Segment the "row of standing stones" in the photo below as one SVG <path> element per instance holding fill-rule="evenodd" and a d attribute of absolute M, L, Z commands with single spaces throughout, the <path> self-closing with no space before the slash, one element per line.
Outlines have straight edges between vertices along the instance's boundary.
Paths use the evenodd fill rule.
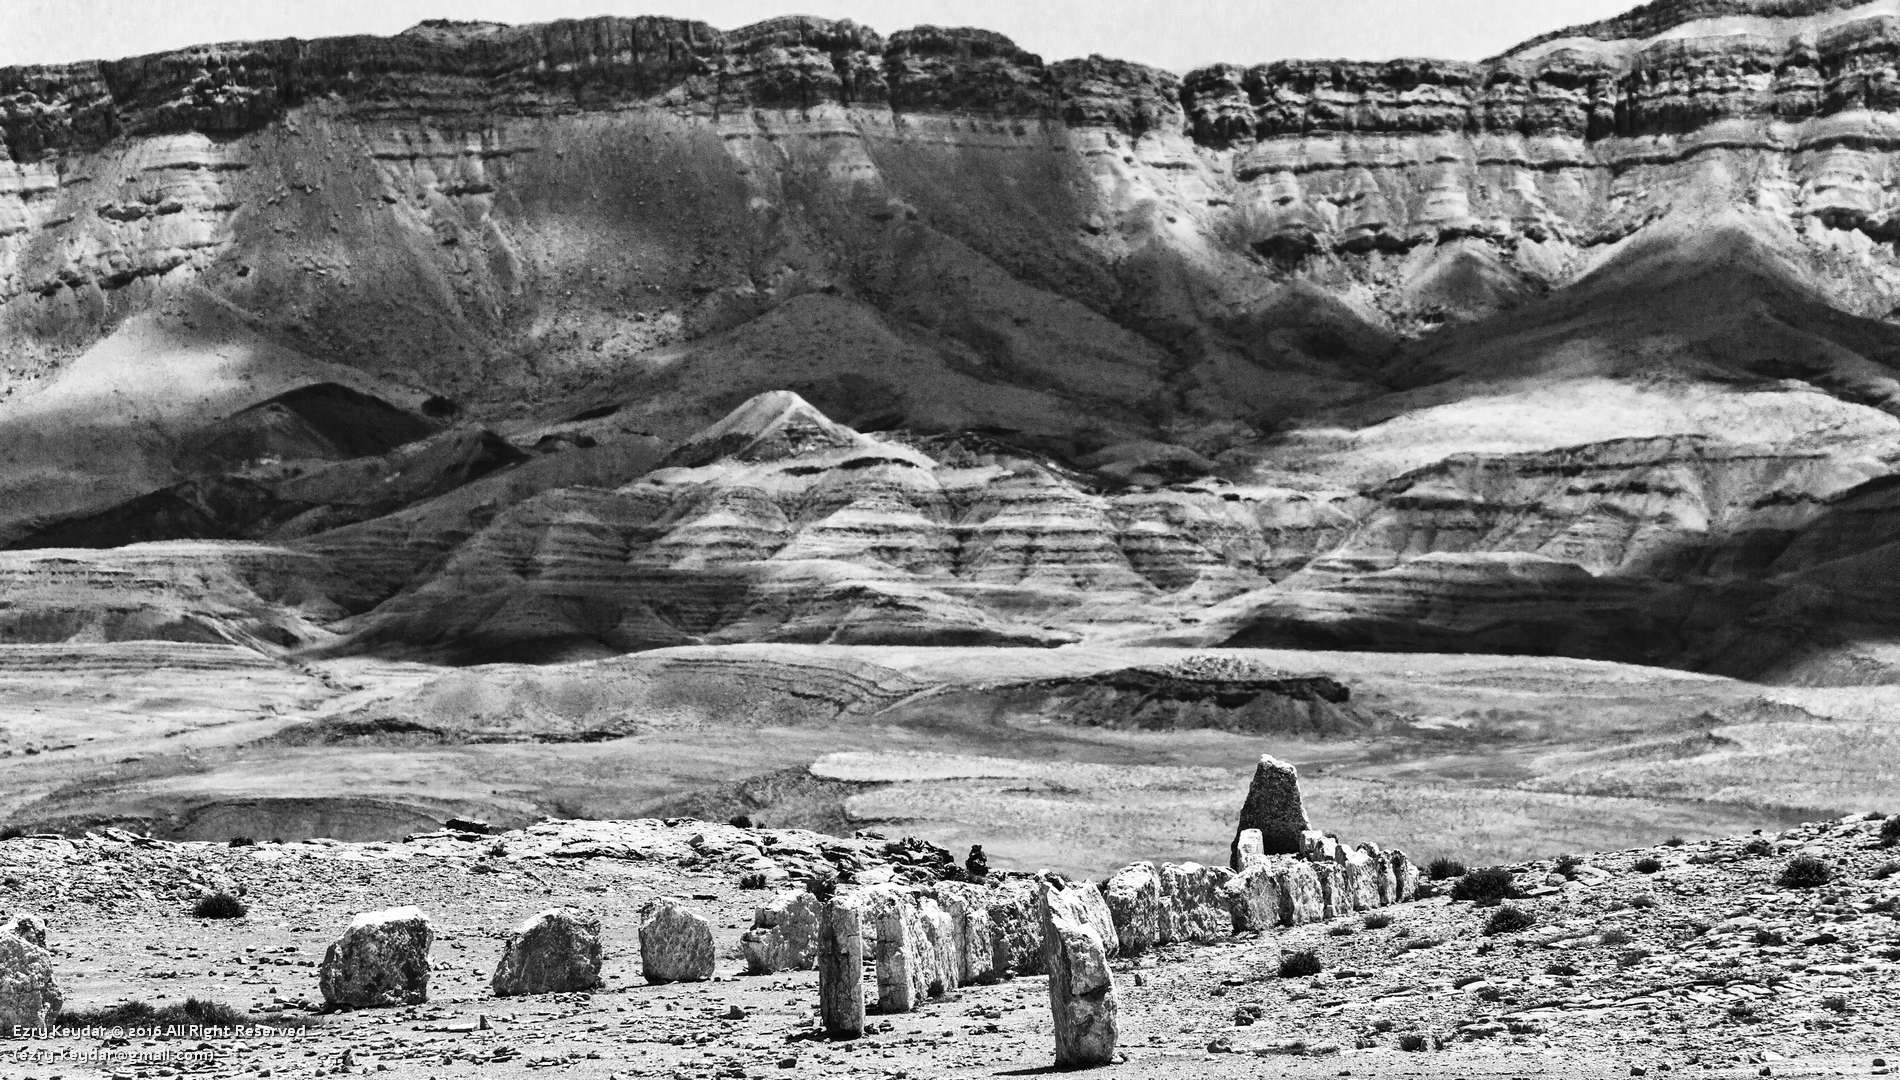
<path fill-rule="evenodd" d="M 1001 876 L 982 882 L 939 881 L 931 885 L 869 884 L 821 897 L 814 891 L 786 891 L 755 910 L 754 927 L 742 936 L 741 950 L 750 973 L 817 969 L 822 1029 L 832 1038 L 857 1038 L 865 1029 L 867 956 L 880 1014 L 905 1013 L 962 986 L 1046 973 L 1060 1066 L 1103 1064 L 1114 1059 L 1118 1035 L 1116 987 L 1108 959 L 1174 943 L 1209 942 L 1337 917 L 1413 898 L 1419 888 L 1419 869 L 1401 852 L 1365 843 L 1351 849 L 1308 826 L 1294 767 L 1266 755 L 1261 759 L 1243 806 L 1228 867 L 1137 862 L 1095 885 L 1050 874 Z M 408 907 L 360 914 L 325 954 L 319 973 L 322 996 L 330 1007 L 354 1010 L 426 1002 L 434 932 L 424 911 Z M 601 985 L 601 922 L 571 910 L 542 911 L 518 927 L 505 944 L 490 987 L 497 996 L 591 990 Z M 55 1019 L 61 1004 L 39 921 L 20 916 L 0 929 L 0 1029 L 46 1026 Z M 654 984 L 707 980 L 714 976 L 715 948 L 708 918 L 667 898 L 642 908 L 639 937 L 643 977 Z"/>

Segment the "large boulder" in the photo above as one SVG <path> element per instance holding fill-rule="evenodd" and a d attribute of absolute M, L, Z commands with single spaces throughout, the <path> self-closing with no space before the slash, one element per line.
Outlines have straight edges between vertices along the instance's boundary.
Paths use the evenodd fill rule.
<path fill-rule="evenodd" d="M 1233 877 L 1233 872 L 1224 867 L 1211 867 L 1196 863 L 1164 864 L 1160 869 L 1160 904 L 1159 935 L 1162 943 L 1215 941 L 1232 935 L 1233 927 L 1231 908 L 1226 893 L 1226 887 Z"/>
<path fill-rule="evenodd" d="M 704 916 L 670 899 L 651 901 L 642 908 L 639 932 L 643 976 L 650 983 L 704 981 L 713 975 L 715 966 L 714 945 L 710 923 Z"/>
<path fill-rule="evenodd" d="M 419 908 L 411 906 L 358 914 L 340 937 L 328 947 L 319 969 L 320 989 L 326 1003 L 336 1008 L 351 1009 L 399 1006 L 426 1002 L 431 968 L 429 953 L 435 936 L 429 919 Z"/>
<path fill-rule="evenodd" d="M 1137 862 L 1118 871 L 1107 880 L 1102 891 L 1117 933 L 1120 952 L 1125 956 L 1142 953 L 1160 944 L 1161 892 L 1161 877 L 1153 863 Z"/>
<path fill-rule="evenodd" d="M 1327 917 L 1326 895 L 1324 886 L 1316 865 L 1302 860 L 1287 860 L 1281 864 L 1285 870 L 1285 888 L 1281 919 L 1282 925 L 1296 926 L 1319 921 Z"/>
<path fill-rule="evenodd" d="M 1118 1039 L 1118 1001 L 1105 946 L 1093 928 L 1069 916 L 1076 905 L 1059 901 L 1062 893 L 1088 888 L 1049 880 L 1043 886 L 1040 909 L 1045 946 L 1045 963 L 1049 970 L 1048 991 L 1054 1021 L 1057 1067 L 1101 1066 L 1113 1062 Z"/>
<path fill-rule="evenodd" d="M 45 948 L 45 927 L 36 917 L 15 917 L 0 929 L 0 1038 L 11 1037 L 14 1028 L 39 1028 L 51 1026 L 64 1002 L 54 975 L 51 953 Z"/>
<path fill-rule="evenodd" d="M 1261 755 L 1242 808 L 1230 855 L 1230 867 L 1236 870 L 1243 868 L 1241 836 L 1250 830 L 1259 830 L 1262 854 L 1295 854 L 1301 851 L 1301 836 L 1310 826 L 1304 808 L 1295 766 L 1269 755 Z"/>
<path fill-rule="evenodd" d="M 753 929 L 742 935 L 741 948 L 750 974 L 766 974 L 790 970 L 808 970 L 814 967 L 820 902 L 806 890 L 787 890 L 768 904 L 756 908 Z"/>
<path fill-rule="evenodd" d="M 599 920 L 562 909 L 552 909 L 537 914 L 519 925 L 509 938 L 491 981 L 492 992 L 499 997 L 592 990 L 603 984 L 600 974 L 602 960 L 601 927 Z"/>
<path fill-rule="evenodd" d="M 1281 924 L 1284 909 L 1287 871 L 1283 865 L 1262 861 L 1241 871 L 1227 884 L 1225 892 L 1236 932 L 1254 932 L 1267 931 Z"/>

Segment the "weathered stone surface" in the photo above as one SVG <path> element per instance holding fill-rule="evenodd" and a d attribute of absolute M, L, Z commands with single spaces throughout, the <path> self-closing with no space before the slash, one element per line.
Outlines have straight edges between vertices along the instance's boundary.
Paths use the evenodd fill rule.
<path fill-rule="evenodd" d="M 29 914 L 18 914 L 0 924 L 0 934 L 11 934 L 22 938 L 41 948 L 46 948 L 46 927 L 44 921 L 37 916 Z"/>
<path fill-rule="evenodd" d="M 950 920 L 952 966 L 958 985 L 988 984 L 1002 977 L 997 968 L 993 928 L 989 911 L 989 890 L 979 885 L 955 882 L 942 882 L 935 887 L 936 899 Z"/>
<path fill-rule="evenodd" d="M 563 909 L 550 909 L 526 920 L 510 935 L 491 981 L 492 992 L 499 997 L 519 995 L 585 991 L 601 986 L 602 955 L 600 920 Z"/>
<path fill-rule="evenodd" d="M 1109 956 L 1119 955 L 1120 947 L 1119 936 L 1105 898 L 1098 886 L 1088 882 L 1070 882 L 1060 890 L 1043 890 L 1041 895 L 1058 908 L 1058 913 L 1095 930 Z"/>
<path fill-rule="evenodd" d="M 1206 866 L 1196 863 L 1180 864 L 1164 864 L 1160 869 L 1159 937 L 1162 943 L 1214 941 L 1228 937 L 1233 931 L 1232 912 L 1225 888 L 1234 876 L 1228 868 Z"/>
<path fill-rule="evenodd" d="M 1421 870 L 1402 850 L 1393 849 L 1388 852 L 1388 858 L 1394 877 L 1395 902 L 1408 902 L 1417 896 L 1421 877 Z"/>
<path fill-rule="evenodd" d="M 886 1013 L 910 1012 L 926 1001 L 941 996 L 955 988 L 955 956 L 949 952 L 949 919 L 936 900 L 900 886 L 875 886 L 864 893 L 865 910 L 875 921 L 874 955 L 879 1009 Z"/>
<path fill-rule="evenodd" d="M 1265 860 L 1264 840 L 1259 829 L 1242 829 L 1235 840 L 1239 864 L 1234 869 L 1242 870 Z"/>
<path fill-rule="evenodd" d="M 1161 877 L 1153 863 L 1139 862 L 1123 868 L 1111 876 L 1103 886 L 1103 894 L 1116 929 L 1120 951 L 1124 956 L 1142 953 L 1161 943 L 1160 931 L 1161 907 Z"/>
<path fill-rule="evenodd" d="M 358 914 L 344 934 L 329 946 L 320 966 L 320 989 L 326 1004 L 347 1009 L 385 1007 L 426 1002 L 431 968 L 429 952 L 435 935 L 428 917 L 417 907 L 402 907 Z"/>
<path fill-rule="evenodd" d="M 648 902 L 642 909 L 639 933 L 643 977 L 650 983 L 701 981 L 711 978 L 715 968 L 714 944 L 710 923 L 703 915 L 668 898 Z"/>
<path fill-rule="evenodd" d="M 1038 898 L 1039 884 L 1023 879 L 1012 879 L 999 884 L 991 890 L 988 900 L 988 913 L 992 937 L 992 969 L 998 978 L 1039 974 L 1044 971 Z"/>
<path fill-rule="evenodd" d="M 1282 924 L 1287 901 L 1287 871 L 1284 865 L 1277 865 L 1263 860 L 1242 870 L 1226 885 L 1225 894 L 1228 901 L 1234 930 L 1238 932 L 1256 932 L 1269 930 Z"/>
<path fill-rule="evenodd" d="M 815 964 L 819 901 L 806 890 L 784 891 L 770 903 L 755 909 L 754 927 L 741 936 L 741 948 L 750 974 L 765 974 L 789 970 L 808 970 Z"/>
<path fill-rule="evenodd" d="M 1285 873 L 1285 888 L 1281 919 L 1282 925 L 1293 926 L 1319 921 L 1327 917 L 1324 886 L 1316 866 L 1306 861 L 1287 860 L 1282 863 Z"/>
<path fill-rule="evenodd" d="M 1364 850 L 1354 849 L 1344 853 L 1344 859 L 1339 865 L 1345 892 L 1345 902 L 1352 911 L 1365 911 L 1378 908 L 1381 904 L 1379 889 L 1379 864 Z"/>
<path fill-rule="evenodd" d="M 1293 765 L 1269 755 L 1261 756 L 1242 807 L 1230 857 L 1230 867 L 1236 870 L 1242 868 L 1240 835 L 1250 830 L 1259 830 L 1262 849 L 1265 854 L 1298 853 L 1302 851 L 1302 835 L 1310 828 L 1299 789 L 1297 770 Z"/>
<path fill-rule="evenodd" d="M 854 1038 L 863 1033 L 865 1012 L 863 977 L 864 948 L 860 908 L 856 898 L 835 897 L 820 909 L 816 950 L 821 1024 L 826 1034 L 833 1038 Z"/>
<path fill-rule="evenodd" d="M 1118 1001 L 1108 961 L 1108 953 L 1094 929 L 1069 915 L 1079 906 L 1062 900 L 1061 893 L 1093 887 L 1048 881 L 1042 886 L 1041 918 L 1049 976 L 1048 991 L 1054 1020 L 1057 1066 L 1070 1067 L 1107 1064 L 1113 1060 L 1118 1039 Z"/>
<path fill-rule="evenodd" d="M 1328 920 L 1353 913 L 1352 893 L 1346 880 L 1344 867 L 1336 862 L 1318 862 L 1310 864 L 1320 883 L 1322 900 L 1322 917 Z"/>
<path fill-rule="evenodd" d="M 35 1028 L 49 1025 L 59 1012 L 64 1001 L 55 979 L 51 954 L 45 947 L 44 925 L 37 917 L 26 916 L 13 918 L 0 931 L 0 1039 L 11 1037 L 14 1027 Z"/>

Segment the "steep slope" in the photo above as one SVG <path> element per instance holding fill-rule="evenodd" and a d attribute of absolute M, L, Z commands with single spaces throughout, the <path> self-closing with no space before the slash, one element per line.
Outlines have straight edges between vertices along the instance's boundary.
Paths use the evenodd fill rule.
<path fill-rule="evenodd" d="M 1887 609 L 1851 599 L 1879 594 L 1883 544 L 1864 530 L 1900 451 L 1900 341 L 1889 74 L 1900 59 L 1900 7 L 1678 0 L 1540 39 L 1491 61 L 1218 65 L 1181 77 L 1101 57 L 1049 63 L 984 30 L 922 27 L 885 36 L 856 24 L 790 17 L 730 31 L 669 19 L 601 19 L 523 27 L 431 21 L 397 37 L 211 46 L 131 60 L 0 71 L 0 543 L 23 549 L 159 542 L 141 559 L 196 559 L 207 541 L 259 542 L 240 575 L 258 597 L 289 597 L 262 642 L 457 660 L 568 658 L 667 645 L 752 641 L 1056 643 L 1108 639 L 1556 652 L 1797 678 L 1887 678 Z M 1786 643 L 1846 613 L 1853 623 L 1795 659 Z M 22 638 L 97 624 L 86 599 Z"/>

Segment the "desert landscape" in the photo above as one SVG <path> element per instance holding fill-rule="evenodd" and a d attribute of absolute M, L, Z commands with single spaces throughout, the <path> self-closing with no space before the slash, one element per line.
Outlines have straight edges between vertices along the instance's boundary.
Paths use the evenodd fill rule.
<path fill-rule="evenodd" d="M 1223 62 L 1180 73 L 1102 56 L 1047 61 L 991 30 L 785 16 L 734 29 L 654 15 L 514 24 L 430 19 L 398 35 L 217 43 L 135 57 L 0 68 L 0 906 L 0 994 L 47 1021 L 193 997 L 280 1033 L 95 1067 L 128 1074 L 469 1076 L 539 1066 L 580 1076 L 987 1075 L 1056 1063 L 1064 985 L 1114 986 L 1122 1032 L 1110 1066 L 1137 1075 L 1423 1075 L 1884 1074 L 1896 898 L 1886 819 L 1900 804 L 1900 3 L 1887 0 L 1657 0 L 1612 19 L 1552 31 L 1487 60 Z M 827 1038 L 816 944 L 747 975 L 747 942 L 796 902 L 863 935 L 862 974 L 881 988 L 940 916 L 966 958 L 902 1009 L 880 991 L 860 1039 Z M 319 995 L 316 956 L 361 914 L 413 907 L 363 932 L 436 976 L 423 1001 Z M 1123 907 L 1075 953 L 1063 904 L 1146 863 L 1207 893 L 1149 904 L 1194 929 L 1128 948 Z M 1325 874 L 1397 851 L 1422 884 L 1260 918 L 1245 898 L 1276 858 Z M 1261 755 L 1296 764 L 1307 825 L 1335 844 L 1240 855 L 1235 830 Z M 592 941 L 601 986 L 494 998 L 486 987 L 510 935 Z M 712 975 L 653 982 L 639 951 L 666 899 L 709 926 Z M 1006 910 L 1035 942 L 1029 967 L 970 968 Z M 541 910 L 585 913 L 594 927 L 520 928 Z M 1814 883 L 1779 883 L 1804 856 L 1827 870 Z M 1319 973 L 1281 976 L 1281 960 L 1309 949 Z M 1499 867 L 1496 895 L 1458 896 Z"/>

